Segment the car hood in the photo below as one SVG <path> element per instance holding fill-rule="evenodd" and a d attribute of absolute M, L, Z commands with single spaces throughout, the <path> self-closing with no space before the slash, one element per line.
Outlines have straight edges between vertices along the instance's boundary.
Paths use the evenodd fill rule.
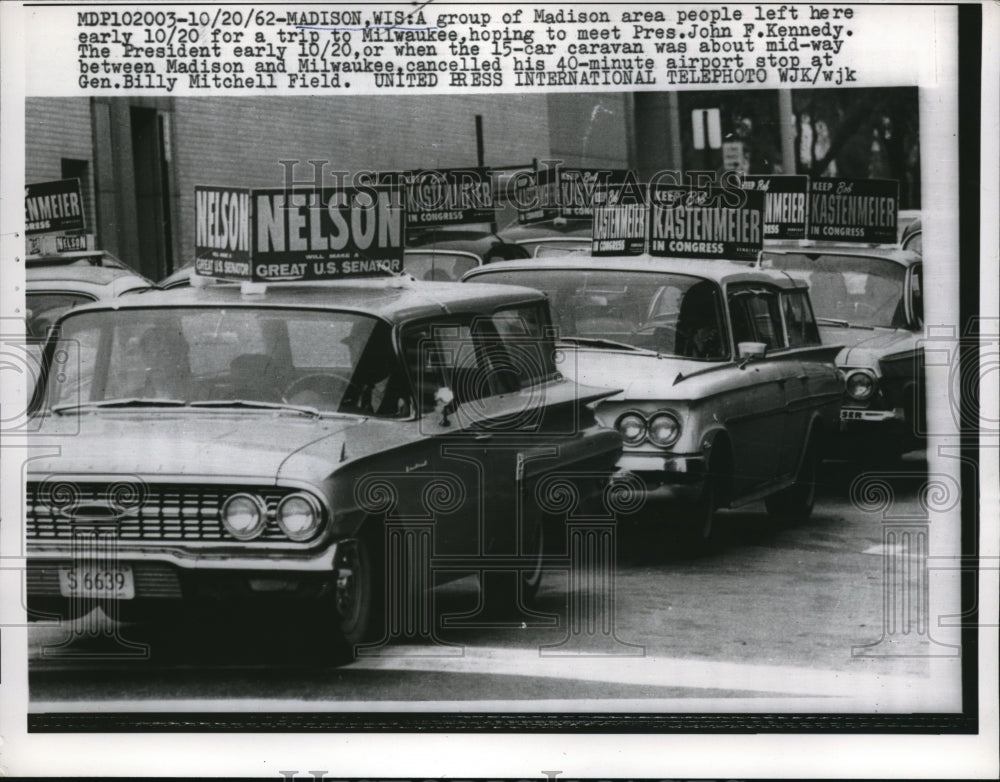
<path fill-rule="evenodd" d="M 176 411 L 105 411 L 45 417 L 31 442 L 37 456 L 29 462 L 32 474 L 134 475 L 155 480 L 226 479 L 273 483 L 281 476 L 282 466 L 304 447 L 325 440 L 324 459 L 311 456 L 296 477 L 318 480 L 332 472 L 341 459 L 348 437 L 360 445 L 368 439 L 364 433 L 355 431 L 370 426 L 365 419 L 315 419 L 288 415 Z"/>
<path fill-rule="evenodd" d="M 729 361 L 709 362 L 646 353 L 561 346 L 567 355 L 559 370 L 585 385 L 620 387 L 624 390 L 608 399 L 614 401 L 629 399 L 687 399 L 706 391 L 704 383 L 683 382 L 696 374 L 708 380 L 716 370 L 729 365 Z"/>
<path fill-rule="evenodd" d="M 915 349 L 918 335 L 911 331 L 903 329 L 889 329 L 877 328 L 873 330 L 825 326 L 820 328 L 822 343 L 829 345 L 842 345 L 843 349 L 836 358 L 836 365 L 845 367 L 864 366 L 873 366 L 887 357 Z"/>

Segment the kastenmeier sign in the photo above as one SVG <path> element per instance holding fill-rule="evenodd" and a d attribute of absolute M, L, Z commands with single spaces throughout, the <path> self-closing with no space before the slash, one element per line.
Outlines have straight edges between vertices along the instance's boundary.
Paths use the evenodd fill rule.
<path fill-rule="evenodd" d="M 814 240 L 893 244 L 897 241 L 897 221 L 899 205 L 899 184 L 897 180 L 821 178 L 812 178 L 809 187 L 809 217 L 807 238 Z"/>
<path fill-rule="evenodd" d="M 414 228 L 490 222 L 496 219 L 496 209 L 491 178 L 488 171 L 483 168 L 464 168 L 460 169 L 433 169 L 405 172 L 399 175 L 404 191 L 408 225 Z"/>
<path fill-rule="evenodd" d="M 764 199 L 761 192 L 724 187 L 692 188 L 680 185 L 658 185 L 649 189 L 649 253 L 657 256 L 754 261 L 763 247 Z"/>
<path fill-rule="evenodd" d="M 803 175 L 747 175 L 743 177 L 744 190 L 762 192 L 764 199 L 764 238 L 788 240 L 804 239 L 806 235 L 809 176 Z"/>
<path fill-rule="evenodd" d="M 71 231 L 84 231 L 85 222 L 80 182 L 78 179 L 66 179 L 26 185 L 25 191 L 25 235 Z"/>

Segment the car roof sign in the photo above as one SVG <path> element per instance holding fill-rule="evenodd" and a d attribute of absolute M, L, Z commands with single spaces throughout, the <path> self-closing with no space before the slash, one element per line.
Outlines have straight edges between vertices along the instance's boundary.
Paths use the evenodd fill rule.
<path fill-rule="evenodd" d="M 204 276 L 255 282 L 331 280 L 402 273 L 405 242 L 405 208 L 399 188 L 363 186 L 350 188 L 282 188 L 249 190 L 236 188 L 196 187 L 196 273 Z"/>
<path fill-rule="evenodd" d="M 750 191 L 761 191 L 764 195 L 764 239 L 795 240 L 806 238 L 808 210 L 809 177 L 804 175 L 744 175 L 743 180 L 743 188 Z"/>
<path fill-rule="evenodd" d="M 196 232 L 195 245 L 196 272 L 200 275 L 232 279 L 251 280 L 250 217 L 250 189 L 203 186 L 196 186 L 195 191 Z"/>
<path fill-rule="evenodd" d="M 496 220 L 497 205 L 490 173 L 486 168 L 469 167 L 449 169 L 424 169 L 399 173 L 394 178 L 379 178 L 380 184 L 402 185 L 405 195 L 407 227 L 418 228 L 481 223 L 491 223 Z"/>
<path fill-rule="evenodd" d="M 25 188 L 25 234 L 29 235 L 75 231 L 82 231 L 86 229 L 80 180 L 75 178 L 28 184 Z"/>
<path fill-rule="evenodd" d="M 612 186 L 607 192 L 603 202 L 594 204 L 591 254 L 595 256 L 629 256 L 640 255 L 645 252 L 645 246 L 649 213 L 647 203 L 647 188 L 634 183 L 628 185 Z"/>
<path fill-rule="evenodd" d="M 849 242 L 895 244 L 897 240 L 897 227 L 899 207 L 899 180 L 824 178 L 812 178 L 809 187 L 809 212 L 806 238 L 814 240 Z"/>
<path fill-rule="evenodd" d="M 597 205 L 606 201 L 610 187 L 625 183 L 632 177 L 631 172 L 623 169 L 593 168 L 561 168 L 557 161 L 555 166 L 540 169 L 531 173 L 529 177 L 519 180 L 515 198 L 518 205 L 518 222 L 523 225 L 560 218 L 584 220 L 593 219 Z"/>
<path fill-rule="evenodd" d="M 764 197 L 762 192 L 745 190 L 724 182 L 721 187 L 698 188 L 671 184 L 658 184 L 651 188 L 649 199 L 649 254 L 656 256 L 745 261 L 756 261 L 763 246 Z"/>

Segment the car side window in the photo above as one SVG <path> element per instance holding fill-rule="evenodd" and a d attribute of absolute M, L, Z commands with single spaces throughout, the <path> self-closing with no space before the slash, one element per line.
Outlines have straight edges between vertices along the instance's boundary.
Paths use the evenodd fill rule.
<path fill-rule="evenodd" d="M 405 367 L 414 392 L 414 401 L 419 412 L 425 413 L 435 410 L 435 399 L 440 389 L 451 386 L 456 355 L 456 351 L 450 348 L 469 341 L 469 328 L 454 320 L 439 320 L 410 327 L 403 331 L 401 339 Z"/>
<path fill-rule="evenodd" d="M 492 315 L 480 315 L 438 320 L 405 328 L 402 337 L 404 359 L 418 409 L 425 413 L 435 409 L 442 387 L 450 390 L 456 404 L 501 394 L 513 393 L 554 375 L 553 344 L 546 332 L 549 325 L 543 309 L 535 305 L 500 310 Z"/>
<path fill-rule="evenodd" d="M 801 347 L 821 344 L 820 338 L 807 294 L 803 291 L 789 291 L 781 293 L 782 308 L 784 316 L 788 346 L 793 347 Z"/>
<path fill-rule="evenodd" d="M 728 300 L 735 341 L 737 345 L 741 342 L 762 342 L 770 350 L 787 347 L 782 323 L 777 290 L 758 285 L 739 285 L 730 287 L 728 294 Z"/>

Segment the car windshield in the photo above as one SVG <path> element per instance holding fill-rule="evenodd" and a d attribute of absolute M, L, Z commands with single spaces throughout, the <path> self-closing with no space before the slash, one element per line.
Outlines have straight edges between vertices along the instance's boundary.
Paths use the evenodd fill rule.
<path fill-rule="evenodd" d="M 470 254 L 449 253 L 430 250 L 424 251 L 408 250 L 405 255 L 405 270 L 418 280 L 441 281 L 458 281 L 466 273 L 480 264 L 478 258 Z"/>
<path fill-rule="evenodd" d="M 906 316 L 903 297 L 905 276 L 905 269 L 902 265 L 886 259 L 848 255 L 787 253 L 765 256 L 761 266 L 785 271 L 791 276 L 808 282 L 813 309 L 821 325 L 824 321 L 853 326 L 898 328 L 906 326 Z"/>
<path fill-rule="evenodd" d="M 51 373 L 47 400 L 53 411 L 64 412 L 80 408 L 126 406 L 170 407 L 175 406 L 288 408 L 314 413 L 344 413 L 393 417 L 404 414 L 409 397 L 392 343 L 389 323 L 358 313 L 272 308 L 197 308 L 127 309 L 72 314 L 61 324 L 59 341 L 51 355 L 60 371 Z"/>
<path fill-rule="evenodd" d="M 532 252 L 534 257 L 548 257 L 565 255 L 577 252 L 584 252 L 591 249 L 591 239 L 553 239 L 525 242 L 521 243 Z"/>
<path fill-rule="evenodd" d="M 632 347 L 653 350 L 660 354 L 711 360 L 726 359 L 729 354 L 729 342 L 721 314 L 721 296 L 718 286 L 712 281 L 692 276 L 668 273 L 619 271 L 612 269 L 589 270 L 571 269 L 523 269 L 498 271 L 476 276 L 474 281 L 529 286 L 545 292 L 550 298 L 554 322 L 561 338 L 581 338 L 611 348 L 618 342 L 622 348 Z"/>

